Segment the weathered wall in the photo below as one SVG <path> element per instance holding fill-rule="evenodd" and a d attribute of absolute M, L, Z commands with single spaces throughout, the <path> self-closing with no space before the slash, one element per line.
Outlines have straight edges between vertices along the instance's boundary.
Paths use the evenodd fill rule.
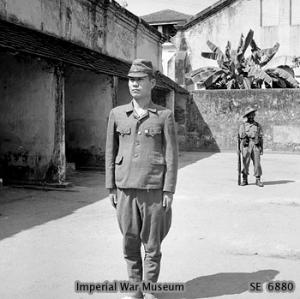
<path fill-rule="evenodd" d="M 77 0 L 28 0 L 24 1 L 12 0 L 0 0 L 0 18 L 19 24 L 24 25 L 81 45 L 113 57 L 130 62 L 139 55 L 145 58 L 152 60 L 155 67 L 160 70 L 162 69 L 161 62 L 161 34 L 150 28 L 136 16 L 119 6 L 116 2 L 105 0 L 99 1 Z M 141 43 L 141 37 L 147 36 L 147 42 Z"/>
<path fill-rule="evenodd" d="M 158 89 L 159 88 L 156 88 L 152 89 L 152 95 L 151 93 L 152 100 L 154 103 L 165 107 L 167 106 L 167 98 L 168 90 Z"/>
<path fill-rule="evenodd" d="M 264 145 L 265 151 L 288 151 L 300 153 L 300 90 L 292 89 L 275 89 L 271 90 L 241 90 L 197 91 L 193 92 L 193 100 L 189 102 L 188 106 L 187 131 L 187 142 L 189 150 L 236 150 L 236 139 L 238 127 L 242 120 L 241 116 L 249 105 L 257 105 L 258 109 L 256 120 L 262 125 L 264 133 Z"/>
<path fill-rule="evenodd" d="M 116 105 L 118 106 L 122 105 L 127 104 L 131 101 L 132 98 L 129 92 L 128 84 L 128 80 L 123 79 L 119 79 L 118 84 L 117 98 Z"/>
<path fill-rule="evenodd" d="M 104 164 L 104 158 L 106 134 L 106 128 L 109 112 L 112 107 L 112 87 L 113 81 L 111 76 L 96 74 L 91 72 L 70 68 L 65 72 L 65 78 L 66 128 L 66 153 L 68 162 L 75 162 L 76 167 L 98 167 L 103 168 Z"/>
<path fill-rule="evenodd" d="M 186 148 L 186 128 L 187 114 L 186 116 L 187 110 L 187 103 L 190 96 L 189 95 L 177 94 L 179 93 L 175 94 L 175 106 L 174 113 L 175 119 L 177 126 L 177 131 L 179 147 L 180 150 L 185 150 Z"/>
<path fill-rule="evenodd" d="M 158 70 L 162 71 L 162 46 L 158 40 L 155 41 L 143 27 L 141 27 L 137 30 L 136 47 L 136 57 L 144 57 L 152 61 L 154 67 Z"/>
<path fill-rule="evenodd" d="M 129 19 L 125 16 L 120 14 L 116 14 L 116 12 L 110 9 L 108 13 L 107 24 L 107 33 L 106 33 L 109 38 L 107 40 L 106 49 L 107 53 L 111 56 L 118 57 L 124 60 L 131 61 L 135 58 L 135 43 L 136 27 L 135 29 L 136 24 L 132 24 Z"/>
<path fill-rule="evenodd" d="M 163 73 L 170 78 L 175 81 L 175 75 L 174 68 L 170 67 L 171 64 L 172 66 L 172 59 L 175 59 L 176 49 L 176 48 L 173 43 L 168 42 L 164 42 L 166 43 L 162 44 L 162 61 Z"/>
<path fill-rule="evenodd" d="M 56 130 L 57 121 L 56 116 L 57 78 L 54 72 L 54 68 L 42 60 L 38 61 L 30 58 L 10 55 L 0 52 L 0 158 L 0 162 L 3 167 L 3 177 L 7 180 L 32 180 L 36 181 L 51 180 L 56 176 L 57 167 L 53 163 L 53 159 L 56 159 L 58 155 L 64 154 L 64 148 L 61 148 L 56 142 L 60 136 Z M 56 153 L 54 147 L 56 143 L 57 147 Z"/>
<path fill-rule="evenodd" d="M 92 45 L 92 39 L 97 39 L 97 37 L 90 34 L 90 28 L 93 29 L 93 21 L 95 9 L 88 1 L 78 0 L 79 1 L 71 0 L 27 0 L 25 5 L 24 1 L 8 0 L 3 0 L 4 4 L 1 10 L 1 16 L 16 23 L 20 23 L 38 30 L 53 34 L 68 40 L 72 40 L 78 43 L 91 47 Z M 97 35 L 101 35 L 100 31 Z M 101 21 L 99 24 L 101 28 Z"/>
<path fill-rule="evenodd" d="M 254 30 L 254 37 L 259 47 L 264 48 L 272 47 L 277 41 L 281 44 L 278 52 L 275 57 L 282 63 L 279 57 L 286 56 L 300 56 L 300 24 L 291 24 L 291 11 L 290 0 L 273 0 L 279 4 L 274 7 L 273 15 L 278 14 L 278 19 L 275 26 L 266 26 L 261 23 L 261 0 L 240 0 L 202 21 L 184 30 L 182 37 L 179 31 L 173 40 L 179 50 L 183 38 L 185 38 L 192 67 L 193 70 L 205 66 L 217 66 L 215 61 L 201 57 L 201 51 L 208 52 L 210 51 L 206 43 L 208 39 L 224 50 L 228 40 L 230 40 L 233 48 L 237 48 L 241 32 L 245 36 L 251 28 Z M 250 53 L 248 49 L 246 56 Z M 293 11 L 297 8 L 293 6 Z"/>

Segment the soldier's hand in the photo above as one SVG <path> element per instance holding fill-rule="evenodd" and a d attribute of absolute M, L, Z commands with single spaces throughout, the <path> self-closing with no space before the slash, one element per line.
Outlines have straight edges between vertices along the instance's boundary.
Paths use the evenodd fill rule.
<path fill-rule="evenodd" d="M 110 189 L 109 194 L 109 198 L 113 207 L 116 208 L 117 204 L 117 190 L 115 189 Z"/>
<path fill-rule="evenodd" d="M 163 192 L 163 206 L 166 210 L 167 211 L 171 208 L 173 199 L 173 193 L 169 192 Z"/>
<path fill-rule="evenodd" d="M 263 149 L 264 148 L 260 147 L 260 155 L 263 155 Z"/>

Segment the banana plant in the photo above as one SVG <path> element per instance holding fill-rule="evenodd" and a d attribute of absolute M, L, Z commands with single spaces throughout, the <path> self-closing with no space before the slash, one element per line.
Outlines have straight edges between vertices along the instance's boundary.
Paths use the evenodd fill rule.
<path fill-rule="evenodd" d="M 264 66 L 272 59 L 279 49 L 279 43 L 275 43 L 274 47 L 263 49 L 258 47 L 254 39 L 254 31 L 250 29 L 245 39 L 242 33 L 240 37 L 237 49 L 232 49 L 231 42 L 228 41 L 224 52 L 212 42 L 208 40 L 207 45 L 212 52 L 202 52 L 201 55 L 205 58 L 215 60 L 217 63 L 218 67 L 202 67 L 188 74 L 194 83 L 199 83 L 209 89 L 243 89 L 260 88 L 264 85 L 268 88 L 285 87 L 298 88 L 299 86 L 292 73 L 283 68 L 263 69 Z M 251 55 L 247 58 L 245 58 L 245 53 L 249 46 L 251 47 Z"/>
<path fill-rule="evenodd" d="M 208 46 L 212 52 L 201 52 L 202 57 L 211 59 L 216 60 L 219 67 L 219 70 L 214 69 L 214 71 L 207 69 L 200 68 L 194 72 L 194 76 L 197 72 L 201 73 L 206 72 L 210 72 L 210 74 L 203 83 L 208 89 L 214 87 L 218 88 L 237 89 L 235 88 L 247 89 L 251 87 L 251 81 L 247 78 L 244 70 L 246 61 L 244 55 L 247 49 L 250 44 L 254 34 L 253 30 L 250 30 L 247 35 L 245 39 L 243 35 L 241 35 L 239 43 L 237 50 L 232 50 L 230 41 L 228 41 L 225 49 L 225 53 L 222 52 L 220 48 L 215 45 L 215 44 L 208 40 L 207 43 Z"/>

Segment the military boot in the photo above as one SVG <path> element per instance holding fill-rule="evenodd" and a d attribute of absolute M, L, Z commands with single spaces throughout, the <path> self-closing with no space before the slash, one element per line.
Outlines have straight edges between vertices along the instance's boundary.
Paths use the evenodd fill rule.
<path fill-rule="evenodd" d="M 144 295 L 144 299 L 159 299 L 153 294 L 149 293 L 145 293 Z"/>
<path fill-rule="evenodd" d="M 260 187 L 264 187 L 264 184 L 261 182 L 260 177 L 257 177 L 256 180 L 256 185 Z"/>
<path fill-rule="evenodd" d="M 241 186 L 245 186 L 248 185 L 248 177 L 243 175 L 242 182 L 241 181 Z"/>
<path fill-rule="evenodd" d="M 120 298 L 123 299 L 143 299 L 144 297 L 142 292 L 139 288 L 136 292 L 127 294 L 127 296 Z"/>

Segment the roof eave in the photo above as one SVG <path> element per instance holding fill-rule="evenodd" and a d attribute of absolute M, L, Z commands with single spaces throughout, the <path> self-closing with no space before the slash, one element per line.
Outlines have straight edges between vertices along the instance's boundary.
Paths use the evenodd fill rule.
<path fill-rule="evenodd" d="M 210 6 L 199 13 L 189 21 L 178 29 L 181 30 L 185 30 L 193 26 L 201 21 L 202 21 L 218 12 L 224 8 L 232 4 L 238 0 L 221 0 L 216 3 Z"/>

